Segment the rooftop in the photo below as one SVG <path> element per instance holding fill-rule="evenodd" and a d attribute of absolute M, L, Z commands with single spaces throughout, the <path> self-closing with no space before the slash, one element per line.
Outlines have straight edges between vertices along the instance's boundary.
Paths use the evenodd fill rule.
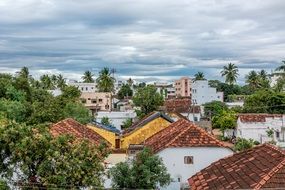
<path fill-rule="evenodd" d="M 175 147 L 226 147 L 223 143 L 215 138 L 209 134 L 204 130 L 197 126 L 193 123 L 184 119 L 180 119 L 154 135 L 145 141 L 145 145 L 151 148 L 155 153 L 160 151 L 166 148 Z"/>
<path fill-rule="evenodd" d="M 241 122 L 245 123 L 250 122 L 266 122 L 266 118 L 274 118 L 279 117 L 277 118 L 282 118 L 282 114 L 275 114 L 259 113 L 249 113 L 247 114 L 239 114 L 238 116 Z"/>
<path fill-rule="evenodd" d="M 94 131 L 83 125 L 71 118 L 67 118 L 51 126 L 50 131 L 53 136 L 56 136 L 68 134 L 74 136 L 75 138 L 82 139 L 86 139 L 93 143 L 99 144 L 102 142 L 106 142 L 108 143 L 104 138 Z"/>
<path fill-rule="evenodd" d="M 219 160 L 188 179 L 189 184 L 193 190 L 198 189 L 254 189 L 277 188 L 285 188 L 285 153 L 272 145 L 268 144 L 263 144 L 253 148 L 233 155 Z"/>

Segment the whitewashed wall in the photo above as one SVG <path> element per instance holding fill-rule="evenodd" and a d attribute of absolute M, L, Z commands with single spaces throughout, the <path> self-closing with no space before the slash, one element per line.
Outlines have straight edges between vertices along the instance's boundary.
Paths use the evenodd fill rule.
<path fill-rule="evenodd" d="M 185 148 L 168 148 L 161 151 L 157 154 L 162 158 L 165 165 L 166 165 L 167 169 L 174 181 L 173 184 L 177 183 L 178 177 L 181 179 L 180 185 L 187 184 L 188 178 L 210 165 L 212 163 L 220 159 L 233 154 L 232 150 L 227 148 L 211 147 L 187 147 Z M 184 164 L 184 156 L 193 156 L 194 164 Z M 168 187 L 164 189 L 169 189 Z"/>
<path fill-rule="evenodd" d="M 272 129 L 274 130 L 274 140 L 277 141 L 283 141 L 285 140 L 285 136 L 284 131 L 281 130 L 282 126 L 285 127 L 285 116 L 284 114 L 282 119 L 282 117 L 274 117 L 276 118 L 270 117 L 266 118 L 266 122 L 241 122 L 239 118 L 237 121 L 237 137 L 246 138 L 246 139 L 250 139 L 250 138 L 262 143 L 270 140 L 272 140 L 267 137 L 267 130 Z M 279 139 L 276 137 L 278 131 L 279 133 Z"/>

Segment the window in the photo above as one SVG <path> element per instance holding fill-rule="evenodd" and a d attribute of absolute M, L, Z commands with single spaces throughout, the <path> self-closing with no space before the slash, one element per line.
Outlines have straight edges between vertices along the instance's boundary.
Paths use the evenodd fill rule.
<path fill-rule="evenodd" d="M 193 156 L 184 156 L 184 164 L 193 164 Z"/>
<path fill-rule="evenodd" d="M 101 99 L 99 99 L 99 103 L 102 103 L 103 100 Z"/>
<path fill-rule="evenodd" d="M 198 121 L 198 117 L 194 116 L 194 121 Z"/>
<path fill-rule="evenodd" d="M 276 138 L 280 138 L 280 132 L 278 131 L 276 131 Z"/>
<path fill-rule="evenodd" d="M 81 91 L 84 91 L 84 89 L 85 88 L 81 87 Z"/>
<path fill-rule="evenodd" d="M 94 105 L 95 103 L 96 105 L 97 101 L 96 99 L 92 99 L 91 101 Z"/>
<path fill-rule="evenodd" d="M 105 105 L 105 109 L 109 109 L 109 105 Z"/>
<path fill-rule="evenodd" d="M 81 101 L 84 105 L 86 103 L 86 99 L 81 99 Z"/>
<path fill-rule="evenodd" d="M 86 91 L 88 91 L 88 87 L 86 87 Z"/>

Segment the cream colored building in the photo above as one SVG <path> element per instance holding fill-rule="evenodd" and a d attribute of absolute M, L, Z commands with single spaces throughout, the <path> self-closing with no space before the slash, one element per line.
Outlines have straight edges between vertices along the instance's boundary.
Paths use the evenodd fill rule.
<path fill-rule="evenodd" d="M 191 87 L 192 82 L 190 78 L 188 77 L 183 77 L 180 79 L 175 81 L 175 91 L 176 97 L 189 97 L 191 98 L 192 91 Z"/>
<path fill-rule="evenodd" d="M 111 101 L 111 93 L 99 92 L 82 92 L 80 97 L 81 101 L 85 106 L 91 110 L 93 115 L 97 112 L 100 111 L 111 111 L 112 104 Z"/>

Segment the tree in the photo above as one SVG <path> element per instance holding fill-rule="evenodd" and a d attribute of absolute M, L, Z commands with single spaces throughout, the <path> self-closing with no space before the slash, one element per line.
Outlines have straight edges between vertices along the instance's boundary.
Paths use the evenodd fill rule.
<path fill-rule="evenodd" d="M 214 101 L 204 104 L 204 111 L 206 116 L 210 118 L 220 115 L 225 109 L 227 111 L 228 109 L 227 105 L 223 102 L 217 101 Z"/>
<path fill-rule="evenodd" d="M 1 177 L 3 177 L 9 181 L 16 181 L 18 185 L 25 187 L 29 187 L 33 186 L 36 189 L 47 189 L 67 187 L 71 189 L 80 187 L 85 188 L 92 186 L 98 187 L 98 188 L 102 187 L 102 180 L 104 173 L 104 167 L 102 163 L 108 154 L 108 150 L 104 144 L 97 146 L 85 140 L 78 141 L 71 136 L 66 136 L 52 137 L 48 131 L 48 127 L 44 125 L 31 126 L 27 126 L 23 124 L 18 124 L 14 122 L 10 122 L 4 126 L 1 126 L 0 131 L 0 169 Z"/>
<path fill-rule="evenodd" d="M 131 88 L 134 82 L 130 77 L 127 81 L 127 83 Z"/>
<path fill-rule="evenodd" d="M 284 114 L 285 112 L 285 95 L 284 93 L 276 92 L 269 90 L 260 90 L 262 91 L 257 91 L 256 93 L 249 96 L 245 99 L 243 112 L 250 113 L 261 113 Z"/>
<path fill-rule="evenodd" d="M 142 116 L 143 115 L 145 115 L 153 111 L 157 110 L 159 106 L 163 105 L 163 97 L 157 92 L 155 87 L 152 85 L 148 85 L 148 86 L 141 88 L 138 89 L 136 94 L 134 95 L 133 100 L 135 106 L 139 106 L 141 109 Z"/>
<path fill-rule="evenodd" d="M 253 70 L 252 71 L 251 70 L 247 76 L 246 74 L 246 83 L 248 83 L 251 88 L 256 89 L 260 87 L 261 85 L 260 83 L 261 79 L 257 72 Z"/>
<path fill-rule="evenodd" d="M 222 72 L 221 70 L 221 74 L 224 78 L 225 75 L 226 79 L 225 82 L 231 85 L 233 85 L 235 83 L 237 78 L 239 74 L 238 73 L 238 69 L 236 65 L 235 67 L 235 64 L 230 63 L 226 66 L 224 66 Z"/>
<path fill-rule="evenodd" d="M 124 120 L 121 128 L 123 129 L 126 129 L 132 126 L 132 119 L 131 118 L 127 118 L 125 121 Z"/>
<path fill-rule="evenodd" d="M 204 76 L 204 73 L 203 72 L 199 72 L 194 75 L 195 77 L 194 81 L 195 80 L 206 80 Z"/>
<path fill-rule="evenodd" d="M 94 83 L 93 75 L 94 76 L 91 72 L 92 71 L 85 71 L 83 77 L 82 78 L 84 83 Z"/>
<path fill-rule="evenodd" d="M 133 95 L 133 91 L 130 86 L 129 84 L 123 84 L 121 88 L 118 93 L 118 98 L 120 99 L 124 99 L 126 97 L 132 97 Z"/>
<path fill-rule="evenodd" d="M 75 101 L 79 100 L 81 93 L 81 92 L 77 87 L 73 86 L 66 86 L 62 89 L 62 93 L 60 97 L 61 97 L 65 100 L 71 101 Z"/>
<path fill-rule="evenodd" d="M 41 84 L 43 89 L 49 90 L 54 89 L 54 85 L 52 80 L 50 76 L 47 74 L 45 74 L 40 77 Z"/>
<path fill-rule="evenodd" d="M 114 90 L 114 86 L 115 80 L 111 75 L 110 69 L 108 68 L 104 68 L 99 72 L 99 76 L 96 80 L 97 85 L 100 92 L 112 92 Z"/>
<path fill-rule="evenodd" d="M 274 87 L 275 92 L 283 92 L 285 89 L 285 77 L 282 77 L 278 78 L 276 85 Z"/>
<path fill-rule="evenodd" d="M 243 151 L 251 148 L 256 144 L 258 144 L 258 142 L 257 142 L 252 139 L 246 140 L 248 139 L 241 138 L 237 138 L 237 140 L 235 144 L 234 149 L 236 151 Z"/>
<path fill-rule="evenodd" d="M 106 125 L 111 125 L 111 123 L 110 119 L 106 116 L 107 117 L 102 117 L 101 122 L 101 124 Z"/>
<path fill-rule="evenodd" d="M 64 115 L 63 113 L 64 118 L 72 118 L 83 124 L 85 124 L 89 123 L 92 119 L 92 114 L 91 116 L 90 112 L 85 106 L 78 102 L 68 102 L 64 108 L 63 111 Z"/>
<path fill-rule="evenodd" d="M 129 165 L 127 162 L 120 163 L 111 169 L 110 172 L 112 179 L 112 184 L 114 188 L 120 188 L 141 189 L 155 189 L 160 186 L 163 187 L 169 185 L 171 181 L 170 174 L 167 173 L 167 169 L 164 165 L 162 159 L 152 153 L 152 152 L 149 148 L 145 148 L 143 151 L 139 152 Z"/>
<path fill-rule="evenodd" d="M 224 137 L 224 131 L 228 129 L 234 129 L 236 127 L 237 119 L 235 112 L 231 111 L 228 111 L 224 110 L 219 114 L 217 115 L 212 118 L 212 124 L 213 128 L 217 128 L 221 130 Z"/>
<path fill-rule="evenodd" d="M 63 79 L 63 75 L 59 74 L 57 77 L 57 88 L 64 89 L 66 86 L 66 82 L 64 78 Z"/>
<path fill-rule="evenodd" d="M 285 73 L 285 60 L 282 61 L 282 65 L 281 65 L 275 69 L 277 70 L 275 71 L 283 71 L 281 72 Z"/>

